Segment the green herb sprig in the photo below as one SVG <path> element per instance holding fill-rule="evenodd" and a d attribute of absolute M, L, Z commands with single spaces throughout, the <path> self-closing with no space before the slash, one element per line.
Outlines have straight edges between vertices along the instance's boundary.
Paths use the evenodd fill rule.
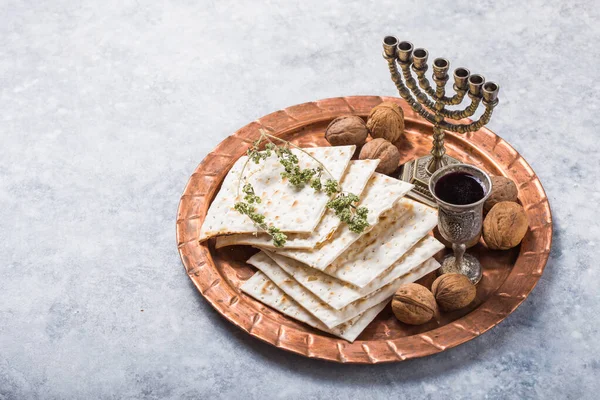
<path fill-rule="evenodd" d="M 358 195 L 341 193 L 327 203 L 327 207 L 333 210 L 338 218 L 343 222 L 346 223 L 351 231 L 357 233 L 362 233 L 369 225 L 367 220 L 368 210 L 365 206 L 357 207 L 355 205 L 359 200 Z"/>
<path fill-rule="evenodd" d="M 329 196 L 336 196 L 328 201 L 327 207 L 333 210 L 338 218 L 347 225 L 352 232 L 361 233 L 369 226 L 367 219 L 368 211 L 367 207 L 356 207 L 359 197 L 351 193 L 343 193 L 340 186 L 331 173 L 320 161 L 304 150 L 289 142 L 271 135 L 261 129 L 259 138 L 247 152 L 248 157 L 240 172 L 237 197 L 240 198 L 240 187 L 244 195 L 243 200 L 236 203 L 233 208 L 242 214 L 247 216 L 261 229 L 271 236 L 273 243 L 276 247 L 283 247 L 288 237 L 276 227 L 267 225 L 265 221 L 265 216 L 257 212 L 255 205 L 261 203 L 260 197 L 256 195 L 251 184 L 246 182 L 241 188 L 241 183 L 245 179 L 243 175 L 247 165 L 251 161 L 257 164 L 275 154 L 284 170 L 281 174 L 294 187 L 301 188 L 307 185 L 316 191 L 324 191 Z M 300 169 L 298 157 L 292 153 L 290 146 L 307 155 L 319 164 L 316 168 Z M 327 174 L 330 178 L 322 182 L 323 173 Z M 263 151 L 259 149 L 263 141 L 267 142 Z M 281 146 L 276 145 L 273 140 L 280 142 Z"/>

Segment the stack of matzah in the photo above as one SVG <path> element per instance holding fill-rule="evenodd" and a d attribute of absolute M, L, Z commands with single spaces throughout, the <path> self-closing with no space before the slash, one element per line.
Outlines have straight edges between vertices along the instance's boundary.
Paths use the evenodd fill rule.
<path fill-rule="evenodd" d="M 261 250 L 247 261 L 259 271 L 241 286 L 241 290 L 254 298 L 287 315 L 314 327 L 353 342 L 385 306 L 400 285 L 414 281 L 440 267 L 432 257 L 444 246 L 428 234 L 437 224 L 437 214 L 435 210 L 404 197 L 414 186 L 375 172 L 378 160 L 350 161 L 355 146 L 304 149 L 323 164 L 340 183 L 343 191 L 353 193 L 360 197 L 359 205 L 368 208 L 369 227 L 360 234 L 353 232 L 337 218 L 334 212 L 326 208 L 327 196 L 308 187 L 301 189 L 294 188 L 281 177 L 282 168 L 274 155 L 259 164 L 249 163 L 244 174 L 245 183 L 250 181 L 261 201 L 257 208 L 265 217 L 267 224 L 275 226 L 288 236 L 283 248 L 276 248 L 267 234 L 261 232 L 248 218 L 232 208 L 238 200 L 239 172 L 245 162 L 245 156 L 238 160 L 227 176 L 220 191 L 210 207 L 201 229 L 200 241 L 217 235 L 216 248 L 234 245 L 251 245 Z M 294 150 L 302 168 L 314 167 L 319 164 L 299 151 Z"/>

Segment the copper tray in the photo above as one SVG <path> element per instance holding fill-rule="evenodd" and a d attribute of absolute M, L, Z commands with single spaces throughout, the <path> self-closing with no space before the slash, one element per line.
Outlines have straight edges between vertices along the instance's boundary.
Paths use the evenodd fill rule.
<path fill-rule="evenodd" d="M 519 199 L 529 216 L 530 229 L 520 247 L 507 251 L 489 251 L 482 242 L 470 250 L 478 255 L 484 267 L 484 276 L 478 287 L 477 298 L 468 309 L 443 314 L 439 320 L 415 327 L 404 325 L 394 318 L 388 305 L 353 344 L 319 331 L 287 317 L 240 292 L 239 286 L 255 272 L 244 261 L 256 251 L 247 246 L 214 249 L 214 241 L 198 244 L 198 233 L 206 212 L 228 170 L 257 137 L 258 128 L 264 128 L 303 147 L 328 145 L 323 137 L 325 128 L 333 118 L 343 114 L 355 114 L 365 118 L 373 106 L 383 101 L 394 101 L 401 105 L 406 117 L 406 140 L 398 145 L 404 162 L 427 153 L 431 147 L 431 125 L 416 115 L 402 99 L 371 96 L 357 96 L 321 100 L 294 106 L 265 116 L 245 126 L 219 144 L 198 166 L 186 186 L 178 209 L 177 226 L 177 240 L 179 252 L 187 273 L 203 296 L 228 320 L 250 334 L 279 348 L 310 357 L 346 363 L 377 363 L 397 361 L 434 354 L 473 339 L 498 324 L 520 305 L 535 286 L 543 272 L 551 248 L 552 232 L 551 210 L 541 183 L 527 162 L 505 141 L 486 128 L 464 135 L 446 134 L 446 146 L 449 154 L 465 162 L 476 165 L 494 175 L 504 175 L 514 180 L 519 188 Z M 420 282 L 430 285 L 434 277 L 428 275 Z"/>

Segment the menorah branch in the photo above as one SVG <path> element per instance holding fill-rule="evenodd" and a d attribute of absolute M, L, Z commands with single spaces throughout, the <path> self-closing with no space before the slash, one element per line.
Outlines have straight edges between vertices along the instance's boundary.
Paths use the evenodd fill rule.
<path fill-rule="evenodd" d="M 435 103 L 428 98 L 426 94 L 419 90 L 416 82 L 411 73 L 410 69 L 410 65 L 407 63 L 400 63 L 406 85 L 413 93 L 418 101 L 426 107 L 432 111 L 435 111 Z"/>
<path fill-rule="evenodd" d="M 392 79 L 396 86 L 399 93 L 404 100 L 410 105 L 412 109 L 428 121 L 435 124 L 435 117 L 430 113 L 418 102 L 411 96 L 410 92 L 403 82 L 399 72 L 397 68 L 395 58 L 388 58 L 388 64 Z"/>
<path fill-rule="evenodd" d="M 448 76 L 447 72 L 449 68 L 449 63 L 446 59 L 439 58 L 434 60 L 433 67 L 434 72 L 433 77 L 434 81 L 436 84 L 436 90 L 435 94 L 436 102 L 437 103 L 443 106 L 445 104 L 441 101 L 445 98 L 445 87 L 448 80 Z"/>
<path fill-rule="evenodd" d="M 490 121 L 494 108 L 496 104 L 486 104 L 486 108 L 485 111 L 480 118 L 476 121 L 468 124 L 452 125 L 453 127 L 458 128 L 453 132 L 461 133 L 472 132 L 476 131 L 480 129 L 484 126 Z"/>
<path fill-rule="evenodd" d="M 413 63 L 413 70 L 416 74 L 419 85 L 429 96 L 434 97 L 436 96 L 436 92 L 431 86 L 428 80 L 425 76 L 426 68 L 420 70 L 415 68 Z M 454 86 L 454 88 L 457 93 L 451 97 L 444 96 L 440 101 L 445 105 L 455 105 L 460 104 L 463 100 L 467 92 L 466 90 L 461 90 Z"/>
<path fill-rule="evenodd" d="M 468 107 L 463 110 L 453 110 L 451 111 L 445 110 L 444 117 L 456 120 L 458 120 L 472 116 L 476 111 L 481 101 L 481 98 L 472 98 L 471 102 Z"/>
<path fill-rule="evenodd" d="M 435 91 L 431 86 L 428 80 L 425 76 L 425 73 L 427 69 L 415 70 L 415 69 L 413 64 L 413 69 L 417 75 L 417 79 L 419 83 L 419 85 L 429 96 L 434 97 L 435 97 Z"/>

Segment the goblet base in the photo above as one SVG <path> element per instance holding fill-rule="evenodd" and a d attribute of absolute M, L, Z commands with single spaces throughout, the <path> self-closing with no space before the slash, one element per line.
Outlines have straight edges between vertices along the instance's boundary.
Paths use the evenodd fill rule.
<path fill-rule="evenodd" d="M 455 259 L 454 255 L 449 255 L 445 257 L 440 268 L 438 270 L 438 274 L 441 275 L 447 273 L 459 273 L 468 277 L 473 284 L 477 284 L 482 278 L 482 268 L 480 263 L 477 258 L 469 254 L 464 254 L 463 261 L 460 265 L 456 265 Z"/>

